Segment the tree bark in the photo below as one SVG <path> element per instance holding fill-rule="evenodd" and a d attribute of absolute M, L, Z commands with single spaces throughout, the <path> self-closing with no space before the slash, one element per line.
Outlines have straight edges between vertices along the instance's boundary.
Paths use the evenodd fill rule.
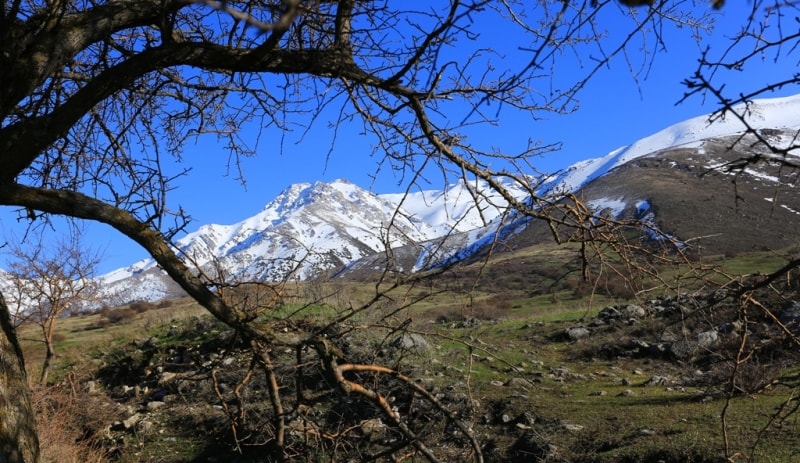
<path fill-rule="evenodd" d="M 56 319 L 51 318 L 48 323 L 47 328 L 43 330 L 44 340 L 46 349 L 46 353 L 41 372 L 39 383 L 42 385 L 46 385 L 48 375 L 52 360 L 55 356 L 53 341 L 54 323 Z"/>
<path fill-rule="evenodd" d="M 2 331 L 0 335 L 0 463 L 37 463 L 39 459 L 39 444 L 36 429 L 35 416 L 31 405 L 26 372 L 22 352 L 18 342 L 15 329 L 10 319 L 10 314 L 2 294 L 0 294 L 0 327 Z"/>

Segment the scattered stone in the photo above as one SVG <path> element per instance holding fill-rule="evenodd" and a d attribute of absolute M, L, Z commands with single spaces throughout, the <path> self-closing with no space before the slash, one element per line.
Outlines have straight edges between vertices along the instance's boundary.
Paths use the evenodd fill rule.
<path fill-rule="evenodd" d="M 508 387 L 517 388 L 527 389 L 533 386 L 533 384 L 531 381 L 524 378 L 517 377 L 513 377 L 508 380 L 504 385 Z"/>
<path fill-rule="evenodd" d="M 361 434 L 370 441 L 375 442 L 381 440 L 386 434 L 387 427 L 380 418 L 374 418 L 363 421 L 360 425 Z"/>
<path fill-rule="evenodd" d="M 666 386 L 670 380 L 668 376 L 654 375 L 649 380 L 644 383 L 644 386 L 650 387 L 655 386 Z"/>
<path fill-rule="evenodd" d="M 574 341 L 587 337 L 592 333 L 588 328 L 582 327 L 576 327 L 574 328 L 567 329 L 565 333 L 569 340 Z"/>
<path fill-rule="evenodd" d="M 165 406 L 165 402 L 161 401 L 151 401 L 146 404 L 146 409 L 149 411 L 154 411 L 159 409 Z"/>
<path fill-rule="evenodd" d="M 136 431 L 139 433 L 149 434 L 150 433 L 154 430 L 155 426 L 155 424 L 151 421 L 147 420 L 143 420 L 138 423 L 136 427 Z"/>
<path fill-rule="evenodd" d="M 454 327 L 459 328 L 471 328 L 480 326 L 482 324 L 480 320 L 474 317 L 466 317 L 465 319 L 455 324 Z"/>
<path fill-rule="evenodd" d="M 562 426 L 565 430 L 572 432 L 578 432 L 583 430 L 584 426 L 580 425 L 567 423 L 563 423 Z"/>
<path fill-rule="evenodd" d="M 134 429 L 139 422 L 143 420 L 144 416 L 138 413 L 137 413 L 122 421 L 122 425 L 125 430 L 130 430 Z"/>
<path fill-rule="evenodd" d="M 85 383 L 84 387 L 84 391 L 89 394 L 96 394 L 100 392 L 100 388 L 97 382 L 93 380 L 90 380 Z"/>
<path fill-rule="evenodd" d="M 697 349 L 697 343 L 687 340 L 679 340 L 673 343 L 672 343 L 669 349 L 669 353 L 675 358 L 679 360 L 683 360 L 691 358 L 695 353 Z"/>
<path fill-rule="evenodd" d="M 173 381 L 177 376 L 177 374 L 172 372 L 162 372 L 158 380 L 158 385 L 161 386 L 166 385 Z"/>
<path fill-rule="evenodd" d="M 718 342 L 719 336 L 716 330 L 710 330 L 699 333 L 695 336 L 695 340 L 699 348 L 708 348 L 712 346 Z"/>
<path fill-rule="evenodd" d="M 638 305 L 634 304 L 629 304 L 623 308 L 620 312 L 621 318 L 628 319 L 639 319 L 645 317 L 647 314 L 646 310 L 642 307 Z"/>
<path fill-rule="evenodd" d="M 417 333 L 405 333 L 393 342 L 393 346 L 400 349 L 409 350 L 427 350 L 430 346 L 426 339 L 421 335 Z"/>
<path fill-rule="evenodd" d="M 629 389 L 625 389 L 619 394 L 618 395 L 618 396 L 631 397 L 636 395 L 636 394 L 633 390 Z"/>
<path fill-rule="evenodd" d="M 589 392 L 589 396 L 605 396 L 608 394 L 607 391 L 603 390 L 597 390 L 599 391 L 594 391 L 590 393 Z"/>

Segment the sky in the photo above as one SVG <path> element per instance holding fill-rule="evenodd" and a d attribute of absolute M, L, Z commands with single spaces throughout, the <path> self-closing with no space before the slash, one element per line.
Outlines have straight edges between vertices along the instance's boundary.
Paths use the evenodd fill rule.
<path fill-rule="evenodd" d="M 535 121 L 528 115 L 502 114 L 499 126 L 490 130 L 468 134 L 475 138 L 490 138 L 492 145 L 504 152 L 519 150 L 529 138 L 547 143 L 562 142 L 561 150 L 546 156 L 536 166 L 540 172 L 553 172 L 585 159 L 598 157 L 686 119 L 715 111 L 715 106 L 696 97 L 677 105 L 687 89 L 680 83 L 694 72 L 701 46 L 721 47 L 732 31 L 740 27 L 749 12 L 749 2 L 730 2 L 719 12 L 716 29 L 699 45 L 684 34 L 671 34 L 666 37 L 666 53 L 659 56 L 643 81 L 634 81 L 625 62 L 620 61 L 594 78 L 579 96 L 579 109 L 572 114 L 547 116 Z M 207 223 L 232 224 L 255 214 L 292 183 L 328 181 L 342 178 L 380 194 L 403 191 L 396 178 L 385 172 L 373 179 L 378 159 L 368 156 L 372 151 L 369 140 L 357 131 L 340 130 L 334 150 L 328 158 L 330 139 L 326 121 L 321 121 L 302 138 L 296 133 L 287 134 L 282 150 L 276 150 L 274 142 L 262 134 L 258 156 L 242 161 L 247 183 L 243 186 L 234 172 L 226 173 L 227 153 L 211 139 L 202 139 L 186 147 L 183 162 L 193 170 L 178 182 L 167 198 L 175 209 L 180 204 L 192 217 L 189 233 Z M 107 226 L 92 223 L 87 228 L 87 244 L 101 252 L 104 257 L 97 274 L 104 274 L 149 256 L 134 243 Z M 728 90 L 744 89 L 772 79 L 777 75 L 796 72 L 796 63 L 772 63 L 766 60 L 763 66 L 725 77 Z M 22 234 L 10 210 L 0 211 L 0 230 L 5 236 Z M 488 47 L 505 38 L 500 34 L 485 33 L 482 37 Z M 794 88 L 771 94 L 776 97 L 800 93 L 800 89 Z M 254 132 L 242 136 L 256 136 Z"/>

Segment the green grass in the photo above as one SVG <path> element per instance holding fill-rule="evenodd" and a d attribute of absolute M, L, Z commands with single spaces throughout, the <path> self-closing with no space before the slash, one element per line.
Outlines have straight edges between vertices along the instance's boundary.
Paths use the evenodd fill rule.
<path fill-rule="evenodd" d="M 486 281 L 475 293 L 440 292 L 441 282 L 396 290 L 378 305 L 348 319 L 352 344 L 371 348 L 400 334 L 390 329 L 409 318 L 411 330 L 427 333 L 432 349 L 408 354 L 398 368 L 403 372 L 424 377 L 433 390 L 463 394 L 474 408 L 470 418 L 483 438 L 494 440 L 503 450 L 526 441 L 524 452 L 546 447 L 558 450 L 563 461 L 611 462 L 658 461 L 721 461 L 726 446 L 720 417 L 727 402 L 720 396 L 695 387 L 673 388 L 643 385 L 653 375 L 681 376 L 690 366 L 660 359 L 616 357 L 609 358 L 599 354 L 607 344 L 612 344 L 624 336 L 633 337 L 658 331 L 658 321 L 646 321 L 633 327 L 607 328 L 577 342 L 566 342 L 561 335 L 569 327 L 582 325 L 606 305 L 628 303 L 622 299 L 596 295 L 591 298 L 578 298 L 567 288 L 548 294 L 537 294 L 517 288 L 518 282 L 500 274 L 494 285 Z M 182 345 L 214 344 L 225 327 L 209 322 L 203 330 L 191 330 L 198 318 L 209 318 L 205 311 L 190 301 L 177 302 L 170 307 L 148 311 L 117 324 L 96 329 L 100 315 L 82 316 L 59 320 L 58 331 L 64 337 L 55 346 L 59 355 L 50 378 L 54 383 L 78 371 L 88 372 L 102 364 L 131 364 L 161 361 L 138 354 L 133 342 L 155 337 L 159 356 Z M 797 406 L 788 388 L 777 387 L 756 395 L 737 397 L 727 403 L 727 444 L 729 456 L 739 452 L 761 462 L 787 462 L 798 460 L 800 418 L 795 413 L 779 423 L 768 423 L 771 413 L 788 400 L 788 407 Z M 170 462 L 195 461 L 209 456 L 208 442 L 197 441 L 188 430 L 176 429 L 169 434 L 135 437 L 119 461 Z M 323 304 L 304 305 L 295 301 L 270 311 L 263 321 L 292 316 L 295 323 L 318 327 L 350 311 Z M 736 271 L 764 271 L 782 262 L 773 254 L 738 255 L 718 263 Z M 43 353 L 35 326 L 21 329 L 29 372 L 37 373 Z M 369 299 L 373 285 L 350 282 L 347 288 L 355 307 Z M 526 412 L 536 418 L 532 429 L 515 426 Z M 463 316 L 476 316 L 482 321 L 474 327 L 458 325 Z M 511 423 L 498 423 L 498 409 L 511 417 Z M 514 378 L 529 380 L 514 386 L 500 386 Z M 421 299 L 419 303 L 404 308 L 405 301 Z M 578 425 L 581 429 L 569 430 L 565 425 Z"/>

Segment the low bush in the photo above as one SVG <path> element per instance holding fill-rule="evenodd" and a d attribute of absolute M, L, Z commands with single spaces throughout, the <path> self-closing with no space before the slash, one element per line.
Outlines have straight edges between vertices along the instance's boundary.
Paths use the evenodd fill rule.
<path fill-rule="evenodd" d="M 129 308 L 137 313 L 141 313 L 156 309 L 156 306 L 154 303 L 147 301 L 136 301 L 129 304 Z"/>
<path fill-rule="evenodd" d="M 106 314 L 105 317 L 110 324 L 115 324 L 132 319 L 137 313 L 142 313 L 130 308 L 121 308 L 115 309 Z"/>
<path fill-rule="evenodd" d="M 99 463 L 109 461 L 109 456 L 103 441 L 103 433 L 108 424 L 120 419 L 119 410 L 111 401 L 101 395 L 90 395 L 80 391 L 80 387 L 74 383 L 74 378 L 70 376 L 68 384 L 46 388 L 38 388 L 32 391 L 32 403 L 35 410 L 40 444 L 40 462 L 45 463 Z"/>

